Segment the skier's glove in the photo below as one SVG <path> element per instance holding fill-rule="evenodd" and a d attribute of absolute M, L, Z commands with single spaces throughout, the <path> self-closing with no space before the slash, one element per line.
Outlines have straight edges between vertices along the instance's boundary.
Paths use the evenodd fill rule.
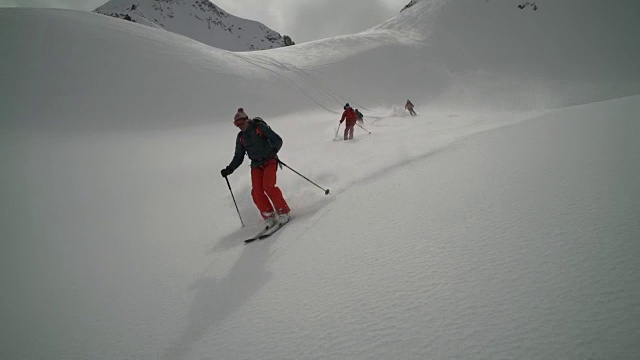
<path fill-rule="evenodd" d="M 226 178 L 227 176 L 232 174 L 234 172 L 227 167 L 223 169 L 222 168 L 221 173 L 222 177 L 224 177 Z"/>
<path fill-rule="evenodd" d="M 339 124 L 342 124 L 343 120 L 341 120 L 340 119 Z"/>

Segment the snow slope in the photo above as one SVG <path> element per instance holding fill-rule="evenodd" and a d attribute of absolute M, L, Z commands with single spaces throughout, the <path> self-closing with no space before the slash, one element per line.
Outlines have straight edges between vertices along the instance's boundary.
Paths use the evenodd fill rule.
<path fill-rule="evenodd" d="M 638 240 L 640 213 L 637 121 L 640 99 L 636 97 L 554 111 L 519 125 L 482 132 L 522 118 L 523 114 L 432 113 L 424 110 L 418 118 L 391 118 L 364 123 L 371 135 L 358 128 L 354 142 L 332 141 L 335 124 L 319 113 L 302 114 L 311 126 L 300 125 L 298 116 L 272 118 L 270 124 L 285 138 L 282 160 L 332 193 L 328 196 L 287 169 L 279 171 L 279 182 L 296 218 L 273 238 L 245 246 L 241 241 L 258 230 L 261 221 L 250 199 L 248 169 L 243 165 L 229 179 L 246 227 L 242 229 L 227 187 L 217 171 L 230 160 L 234 130 L 227 124 L 127 134 L 14 138 L 1 140 L 2 172 L 0 197 L 5 208 L 2 218 L 3 358 L 111 359 L 116 358 L 160 359 L 257 358 L 269 359 L 386 358 L 632 358 L 638 351 Z"/>
<path fill-rule="evenodd" d="M 533 111 L 528 101 L 508 110 L 496 98 L 478 105 L 451 96 L 451 80 L 463 81 L 421 55 L 434 31 L 423 19 L 445 13 L 447 2 L 421 2 L 372 31 L 280 49 L 242 55 L 214 49 L 177 35 L 89 13 L 34 9 L 0 9 L 0 26 L 6 63 L 0 111 L 0 214 L 2 313 L 0 359 L 199 359 L 542 358 L 634 358 L 640 351 L 638 241 L 640 214 L 638 144 L 639 95 L 605 101 L 594 95 L 586 105 Z M 244 246 L 242 240 L 259 229 L 261 223 L 250 197 L 250 182 L 246 162 L 229 178 L 245 227 L 241 227 L 228 187 L 218 172 L 231 160 L 236 130 L 230 122 L 237 106 L 244 106 L 250 116 L 263 116 L 284 139 L 281 160 L 331 192 L 329 196 L 286 168 L 279 171 L 279 182 L 296 219 L 271 239 Z M 358 127 L 353 142 L 335 141 L 341 104 L 347 100 L 364 110 L 366 131 Z M 547 79 L 525 83 L 514 75 L 510 91 L 542 95 Z M 391 92 L 384 96 L 373 86 L 350 87 L 364 73 L 369 84 L 386 83 Z M 400 107 L 408 96 L 416 103 L 419 117 L 408 117 Z M 485 96 L 471 81 L 465 89 L 478 100 Z M 441 86 L 434 86 L 435 74 L 444 74 Z"/>
<path fill-rule="evenodd" d="M 629 5 L 611 5 L 602 12 L 606 23 L 578 19 L 575 27 L 565 20 L 584 7 L 557 6 L 547 11 L 528 12 L 519 10 L 506 0 L 493 0 L 489 2 L 423 0 L 389 21 L 362 33 L 321 40 L 290 47 L 247 53 L 232 53 L 208 47 L 175 34 L 89 13 L 44 9 L 0 9 L 6 52 L 3 62 L 14 70 L 6 74 L 6 106 L 0 107 L 0 129 L 13 132 L 31 128 L 63 129 L 67 131 L 123 130 L 153 127 L 161 128 L 225 121 L 229 118 L 227 109 L 250 104 L 264 116 L 321 109 L 337 114 L 346 101 L 381 116 L 389 115 L 388 111 L 377 112 L 377 107 L 392 108 L 410 98 L 416 103 L 444 109 L 546 109 L 568 104 L 594 101 L 638 93 L 640 54 L 631 46 L 637 21 L 629 18 Z M 573 41 L 578 36 L 589 36 L 590 42 Z M 46 100 L 55 92 L 55 101 Z"/>

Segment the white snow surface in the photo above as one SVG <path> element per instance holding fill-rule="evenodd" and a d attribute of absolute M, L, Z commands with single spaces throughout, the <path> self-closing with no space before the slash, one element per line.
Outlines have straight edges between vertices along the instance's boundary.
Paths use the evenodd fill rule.
<path fill-rule="evenodd" d="M 448 31 L 472 20 L 477 24 L 499 19 L 490 13 L 506 1 L 421 1 L 391 20 L 365 32 L 267 51 L 236 53 L 216 49 L 169 32 L 91 13 L 45 9 L 0 9 L 3 54 L 0 117 L 0 209 L 2 316 L 0 351 L 1 359 L 549 359 L 564 358 L 629 359 L 640 355 L 640 163 L 638 78 L 628 63 L 639 55 L 623 46 L 604 65 L 586 56 L 577 67 L 572 54 L 611 44 L 601 33 L 603 42 L 565 50 L 562 33 L 527 34 L 552 39 L 558 50 L 548 67 L 523 55 L 536 52 L 537 42 L 504 48 L 478 32 Z M 278 171 L 278 181 L 295 219 L 273 237 L 245 245 L 242 240 L 257 232 L 262 222 L 251 200 L 248 160 L 228 178 L 245 226 L 241 226 L 228 185 L 218 173 L 232 158 L 236 130 L 230 121 L 240 105 L 252 116 L 261 116 L 285 139 L 279 158 L 318 185 L 322 190 L 287 168 Z M 338 120 L 345 101 L 365 113 L 364 130 L 357 126 L 353 141 L 341 141 Z M 402 107 L 410 97 L 420 116 L 410 118 Z M 619 9 L 616 29 L 625 29 L 627 9 Z M 526 32 L 533 15 L 511 30 Z M 565 79 L 555 77 L 561 69 L 573 70 Z M 468 17 L 465 5 L 480 19 Z M 509 16 L 527 16 L 516 10 Z"/>

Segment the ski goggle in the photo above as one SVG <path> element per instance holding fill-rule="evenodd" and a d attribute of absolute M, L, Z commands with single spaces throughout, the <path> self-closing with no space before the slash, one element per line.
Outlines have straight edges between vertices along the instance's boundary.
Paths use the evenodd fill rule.
<path fill-rule="evenodd" d="M 244 121 L 248 120 L 248 117 L 241 117 L 243 118 L 239 118 L 233 121 L 234 125 L 239 126 L 243 123 L 244 123 Z"/>

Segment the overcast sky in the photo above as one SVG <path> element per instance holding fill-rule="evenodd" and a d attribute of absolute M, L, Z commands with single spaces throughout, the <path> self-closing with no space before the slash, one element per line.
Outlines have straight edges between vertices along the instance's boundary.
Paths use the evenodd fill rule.
<path fill-rule="evenodd" d="M 226 11 L 239 17 L 258 21 L 283 35 L 289 35 L 296 43 L 300 43 L 339 35 L 356 33 L 374 26 L 396 15 L 410 0 L 251 0 L 213 0 L 212 2 Z M 62 8 L 86 11 L 92 11 L 109 0 L 0 0 L 0 7 L 47 7 Z"/>

